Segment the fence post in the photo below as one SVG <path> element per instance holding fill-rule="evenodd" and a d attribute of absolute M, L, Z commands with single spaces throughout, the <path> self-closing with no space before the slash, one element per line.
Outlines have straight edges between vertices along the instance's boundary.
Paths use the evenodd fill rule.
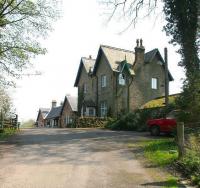
<path fill-rule="evenodd" d="M 4 118 L 2 110 L 1 111 L 1 118 L 0 116 L 1 120 L 0 124 L 1 122 L 1 127 L 3 130 L 4 126 Z"/>
<path fill-rule="evenodd" d="M 184 145 L 184 122 L 177 122 L 177 134 L 178 148 L 178 157 L 179 159 L 183 157 L 185 152 Z"/>

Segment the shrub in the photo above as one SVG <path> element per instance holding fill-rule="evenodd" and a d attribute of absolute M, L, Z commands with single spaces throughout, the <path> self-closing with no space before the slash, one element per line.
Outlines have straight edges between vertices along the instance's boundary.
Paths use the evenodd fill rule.
<path fill-rule="evenodd" d="M 118 119 L 110 119 L 106 124 L 105 128 L 111 129 L 114 130 L 121 130 L 138 131 L 145 131 L 147 130 L 147 126 L 146 123 L 148 119 L 153 118 L 158 118 L 165 117 L 167 113 L 168 113 L 174 109 L 175 109 L 175 107 L 174 105 L 170 105 L 166 108 L 162 107 L 156 108 L 151 108 L 139 109 L 124 115 L 123 115 Z"/>
<path fill-rule="evenodd" d="M 118 119 L 112 119 L 108 121 L 105 127 L 113 130 L 121 130 L 138 131 L 145 131 L 147 130 L 147 126 L 146 123 L 148 119 L 153 118 L 158 118 L 165 117 L 167 113 L 168 113 L 174 109 L 175 108 L 174 105 L 170 105 L 166 108 L 152 108 L 140 109 L 136 110 L 133 112 L 126 114 L 122 116 Z"/>

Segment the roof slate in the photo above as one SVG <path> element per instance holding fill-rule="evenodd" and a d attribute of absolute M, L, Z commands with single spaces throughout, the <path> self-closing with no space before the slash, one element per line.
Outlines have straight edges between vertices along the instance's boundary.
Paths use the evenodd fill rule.
<path fill-rule="evenodd" d="M 122 62 L 126 61 L 127 65 L 128 65 L 129 71 L 131 75 L 135 75 L 134 69 L 135 55 L 134 51 L 127 50 L 119 48 L 109 46 L 105 45 L 100 45 L 99 51 L 102 51 L 107 59 L 108 62 L 112 70 L 116 72 L 119 72 L 119 67 Z M 79 81 L 80 74 L 81 72 L 82 66 L 84 66 L 88 74 L 90 71 L 92 67 L 93 73 L 94 74 L 95 74 L 98 64 L 99 54 L 101 53 L 98 53 L 97 59 L 96 60 L 94 59 L 82 57 L 75 83 L 74 85 L 77 86 Z M 159 54 L 162 60 L 164 66 L 164 61 L 158 49 L 157 48 L 145 53 L 144 62 L 148 63 L 151 62 L 157 53 Z M 173 79 L 173 78 L 169 71 L 169 76 L 171 82 Z"/>
<path fill-rule="evenodd" d="M 88 73 L 91 71 L 91 67 L 93 70 L 94 65 L 96 60 L 94 59 L 84 57 L 80 58 L 82 59 L 82 61 L 87 73 Z"/>
<path fill-rule="evenodd" d="M 91 58 L 82 57 L 80 63 L 78 70 L 78 71 L 74 85 L 75 86 L 77 86 L 79 81 L 81 72 L 83 67 L 84 66 L 87 73 L 90 73 L 90 71 L 93 71 L 94 65 L 96 60 Z"/>
<path fill-rule="evenodd" d="M 77 111 L 77 97 L 70 96 L 66 96 L 69 103 L 72 109 L 72 111 Z"/>
<path fill-rule="evenodd" d="M 102 45 L 100 47 L 104 53 L 113 71 L 118 71 L 118 67 L 121 62 L 125 60 L 128 64 L 133 65 L 133 64 L 135 60 L 135 55 L 133 51 L 131 51 L 123 49 L 113 47 Z M 132 71 L 134 72 L 133 69 Z"/>
<path fill-rule="evenodd" d="M 145 52 L 144 62 L 151 62 L 155 56 L 158 51 L 158 49 L 154 49 L 150 51 L 146 53 Z"/>
<path fill-rule="evenodd" d="M 60 116 L 62 108 L 62 106 L 57 107 L 53 108 L 52 108 L 46 118 L 47 119 L 52 119 Z"/>

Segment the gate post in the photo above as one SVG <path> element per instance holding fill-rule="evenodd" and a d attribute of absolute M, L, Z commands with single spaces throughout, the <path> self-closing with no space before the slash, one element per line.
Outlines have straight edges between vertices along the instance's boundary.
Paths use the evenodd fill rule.
<path fill-rule="evenodd" d="M 1 118 L 0 116 L 1 120 L 0 123 L 1 127 L 0 128 L 4 129 L 4 118 L 2 110 L 1 111 Z"/>
<path fill-rule="evenodd" d="M 183 157 L 185 153 L 184 144 L 184 122 L 177 122 L 177 134 L 178 148 L 178 157 L 179 159 Z"/>

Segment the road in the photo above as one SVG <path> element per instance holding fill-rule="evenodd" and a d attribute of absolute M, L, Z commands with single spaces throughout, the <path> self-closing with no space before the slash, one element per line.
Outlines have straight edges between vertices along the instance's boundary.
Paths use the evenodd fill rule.
<path fill-rule="evenodd" d="M 3 188 L 126 188 L 149 187 L 164 187 L 165 181 L 163 173 L 153 168 L 145 167 L 137 158 L 137 151 L 128 148 L 128 144 L 129 142 L 133 143 L 146 138 L 145 133 L 119 132 L 96 129 L 27 129 L 14 136 L 6 142 L 0 143 L 0 187 Z"/>

